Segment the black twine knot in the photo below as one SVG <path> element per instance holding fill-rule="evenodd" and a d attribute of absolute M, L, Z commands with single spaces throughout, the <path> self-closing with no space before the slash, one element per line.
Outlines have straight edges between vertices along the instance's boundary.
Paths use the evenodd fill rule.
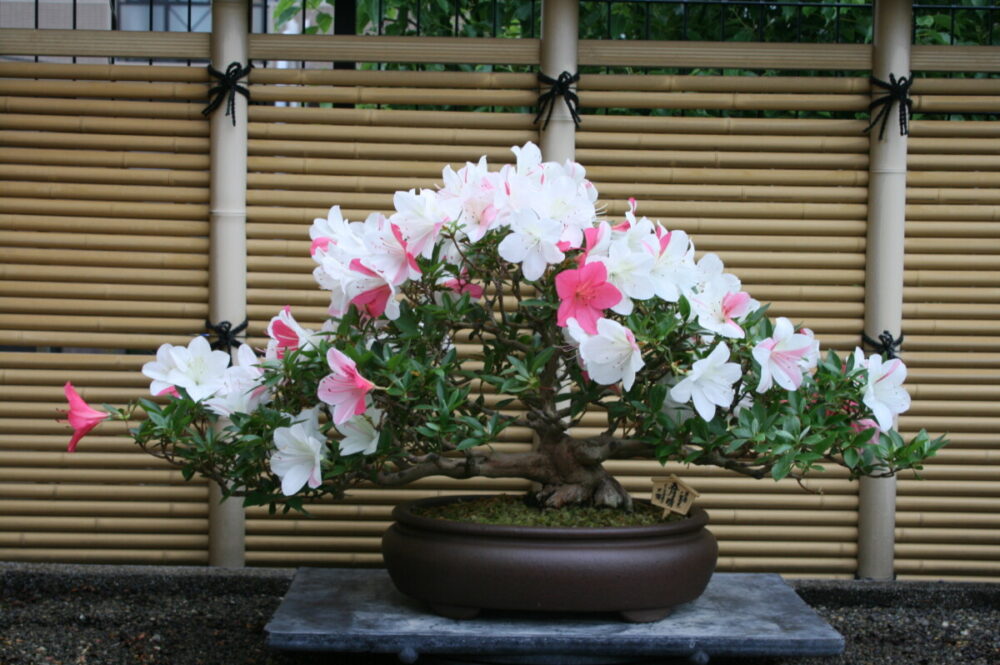
<path fill-rule="evenodd" d="M 557 97 L 562 97 L 569 111 L 575 126 L 579 128 L 581 120 L 578 112 L 579 104 L 579 97 L 570 87 L 581 79 L 578 73 L 571 74 L 564 70 L 556 80 L 540 72 L 537 75 L 539 82 L 551 87 L 539 95 L 538 102 L 538 111 L 532 123 L 537 123 L 543 114 L 547 114 L 542 129 L 546 129 L 555 107 Z"/>
<path fill-rule="evenodd" d="M 897 351 L 901 350 L 901 345 L 904 339 L 904 335 L 900 335 L 899 339 L 894 339 L 893 335 L 887 329 L 877 336 L 878 341 L 872 339 L 862 332 L 862 339 L 864 343 L 869 345 L 874 350 L 880 354 L 885 355 L 887 359 L 893 359 L 898 358 Z"/>
<path fill-rule="evenodd" d="M 250 94 L 247 88 L 239 84 L 239 80 L 248 75 L 253 67 L 251 62 L 245 68 L 239 63 L 234 61 L 228 65 L 225 73 L 220 72 L 210 65 L 207 66 L 209 73 L 221 82 L 209 90 L 208 97 L 213 97 L 208 104 L 202 111 L 203 115 L 207 116 L 220 106 L 223 100 L 226 99 L 226 115 L 231 116 L 233 127 L 236 123 L 235 112 L 235 96 L 237 92 L 247 98 L 249 104 Z"/>
<path fill-rule="evenodd" d="M 884 96 L 875 99 L 868 105 L 869 113 L 874 114 L 865 132 L 869 131 L 880 122 L 879 141 L 883 140 L 887 123 L 893 103 L 899 103 L 899 123 L 901 136 L 908 135 L 908 122 L 913 112 L 913 103 L 909 96 L 909 89 L 912 85 L 913 79 L 903 76 L 898 79 L 890 72 L 888 83 L 873 76 L 869 78 L 871 83 L 888 91 Z M 874 113 L 877 108 L 878 112 Z"/>
<path fill-rule="evenodd" d="M 206 328 L 217 336 L 213 342 L 210 338 L 210 347 L 215 350 L 229 351 L 232 347 L 239 347 L 240 343 L 236 337 L 247 328 L 248 324 L 247 318 L 240 324 L 234 328 L 230 322 L 226 320 L 222 321 L 217 324 L 212 324 L 210 320 L 206 318 L 205 323 Z"/>

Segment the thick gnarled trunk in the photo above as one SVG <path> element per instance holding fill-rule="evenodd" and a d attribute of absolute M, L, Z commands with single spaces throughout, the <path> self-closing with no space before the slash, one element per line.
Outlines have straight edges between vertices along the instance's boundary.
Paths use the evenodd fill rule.
<path fill-rule="evenodd" d="M 571 505 L 592 505 L 631 510 L 632 504 L 631 497 L 616 479 L 604 469 L 599 459 L 587 454 L 580 441 L 564 435 L 557 439 L 541 442 L 536 452 L 544 457 L 549 463 L 548 478 L 540 483 L 542 487 L 530 493 L 539 505 L 555 508 Z"/>

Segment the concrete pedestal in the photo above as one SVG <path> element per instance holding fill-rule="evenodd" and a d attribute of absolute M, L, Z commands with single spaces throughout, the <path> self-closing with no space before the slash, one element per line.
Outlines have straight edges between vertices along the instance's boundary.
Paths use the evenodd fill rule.
<path fill-rule="evenodd" d="M 412 663 L 419 657 L 499 663 L 591 664 L 633 662 L 648 658 L 679 658 L 694 663 L 707 663 L 713 656 L 806 656 L 839 654 L 844 650 L 844 638 L 826 623 L 776 574 L 715 574 L 704 594 L 695 601 L 675 608 L 671 616 L 659 622 L 643 624 L 626 623 L 614 615 L 484 612 L 478 619 L 452 620 L 430 614 L 421 604 L 397 592 L 384 569 L 299 569 L 280 607 L 266 627 L 269 647 L 286 650 L 397 654 L 402 662 Z"/>

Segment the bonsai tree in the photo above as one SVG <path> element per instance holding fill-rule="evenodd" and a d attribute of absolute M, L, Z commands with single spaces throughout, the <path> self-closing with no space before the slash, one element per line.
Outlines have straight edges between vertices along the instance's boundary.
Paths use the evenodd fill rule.
<path fill-rule="evenodd" d="M 301 508 L 304 500 L 340 496 L 358 484 L 403 485 L 426 476 L 516 478 L 534 481 L 533 501 L 548 508 L 579 504 L 631 509 L 631 497 L 602 465 L 605 460 L 641 457 L 713 465 L 758 478 L 799 478 L 828 464 L 845 466 L 853 477 L 917 468 L 946 442 L 923 431 L 907 442 L 892 428 L 894 416 L 909 407 L 903 362 L 878 356 L 821 354 L 813 333 L 780 316 L 773 322 L 713 253 L 697 260 L 689 235 L 639 216 L 633 199 L 623 219 L 607 220 L 596 206 L 597 192 L 578 163 L 545 163 L 532 143 L 513 148 L 517 163 L 491 172 L 484 158 L 457 171 L 445 166 L 441 188 L 396 192 L 392 216 L 373 213 L 364 222 L 344 220 L 337 206 L 310 228 L 316 282 L 330 293 L 329 320 L 318 330 L 306 329 L 286 306 L 269 322 L 263 355 L 244 343 L 234 359 L 198 336 L 185 347 L 165 344 L 143 369 L 158 400 L 144 399 L 106 413 L 88 408 L 67 383 L 74 448 L 80 437 L 108 416 L 136 423 L 130 434 L 142 449 L 179 467 L 187 478 L 200 473 L 249 503 Z M 510 426 L 534 431 L 535 445 L 526 452 L 502 452 L 491 445 Z M 604 431 L 591 437 L 574 434 L 585 414 L 600 413 Z"/>

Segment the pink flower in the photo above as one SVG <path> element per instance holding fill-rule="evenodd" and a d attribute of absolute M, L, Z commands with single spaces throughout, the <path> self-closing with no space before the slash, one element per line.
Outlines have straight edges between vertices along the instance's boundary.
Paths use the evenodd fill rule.
<path fill-rule="evenodd" d="M 74 452 L 80 439 L 91 431 L 104 420 L 110 417 L 109 413 L 96 410 L 90 407 L 78 394 L 70 382 L 67 382 L 64 387 L 64 392 L 69 404 L 67 419 L 74 431 L 67 448 L 67 452 Z"/>
<path fill-rule="evenodd" d="M 440 285 L 460 295 L 466 293 L 470 294 L 470 298 L 477 299 L 482 298 L 484 291 L 484 287 L 473 283 L 467 280 L 465 270 L 462 275 L 456 278 L 447 279 L 439 282 Z"/>
<path fill-rule="evenodd" d="M 557 291 L 561 301 L 557 314 L 557 324 L 562 327 L 566 327 L 568 319 L 576 319 L 584 331 L 592 335 L 597 334 L 597 322 L 602 316 L 604 310 L 617 304 L 622 298 L 621 292 L 613 285 L 607 282 L 607 270 L 602 262 L 594 262 L 577 269 L 566 270 L 558 274 L 555 279 Z"/>
<path fill-rule="evenodd" d="M 333 372 L 321 380 L 318 387 L 317 394 L 320 400 L 334 407 L 333 420 L 336 425 L 342 424 L 354 416 L 363 414 L 366 409 L 365 399 L 368 392 L 374 388 L 374 384 L 360 375 L 357 371 L 355 362 L 337 349 L 330 349 L 327 354 L 328 363 Z"/>
<path fill-rule="evenodd" d="M 279 312 L 269 323 L 266 329 L 266 333 L 270 338 L 267 349 L 267 357 L 282 359 L 289 352 L 302 348 L 308 349 L 318 341 L 316 334 L 302 327 L 294 318 L 291 313 L 290 307 L 286 305 Z"/>
<path fill-rule="evenodd" d="M 851 423 L 851 428 L 858 433 L 868 430 L 873 430 L 869 443 L 873 445 L 877 444 L 879 441 L 881 429 L 876 421 L 868 418 L 865 418 Z"/>

